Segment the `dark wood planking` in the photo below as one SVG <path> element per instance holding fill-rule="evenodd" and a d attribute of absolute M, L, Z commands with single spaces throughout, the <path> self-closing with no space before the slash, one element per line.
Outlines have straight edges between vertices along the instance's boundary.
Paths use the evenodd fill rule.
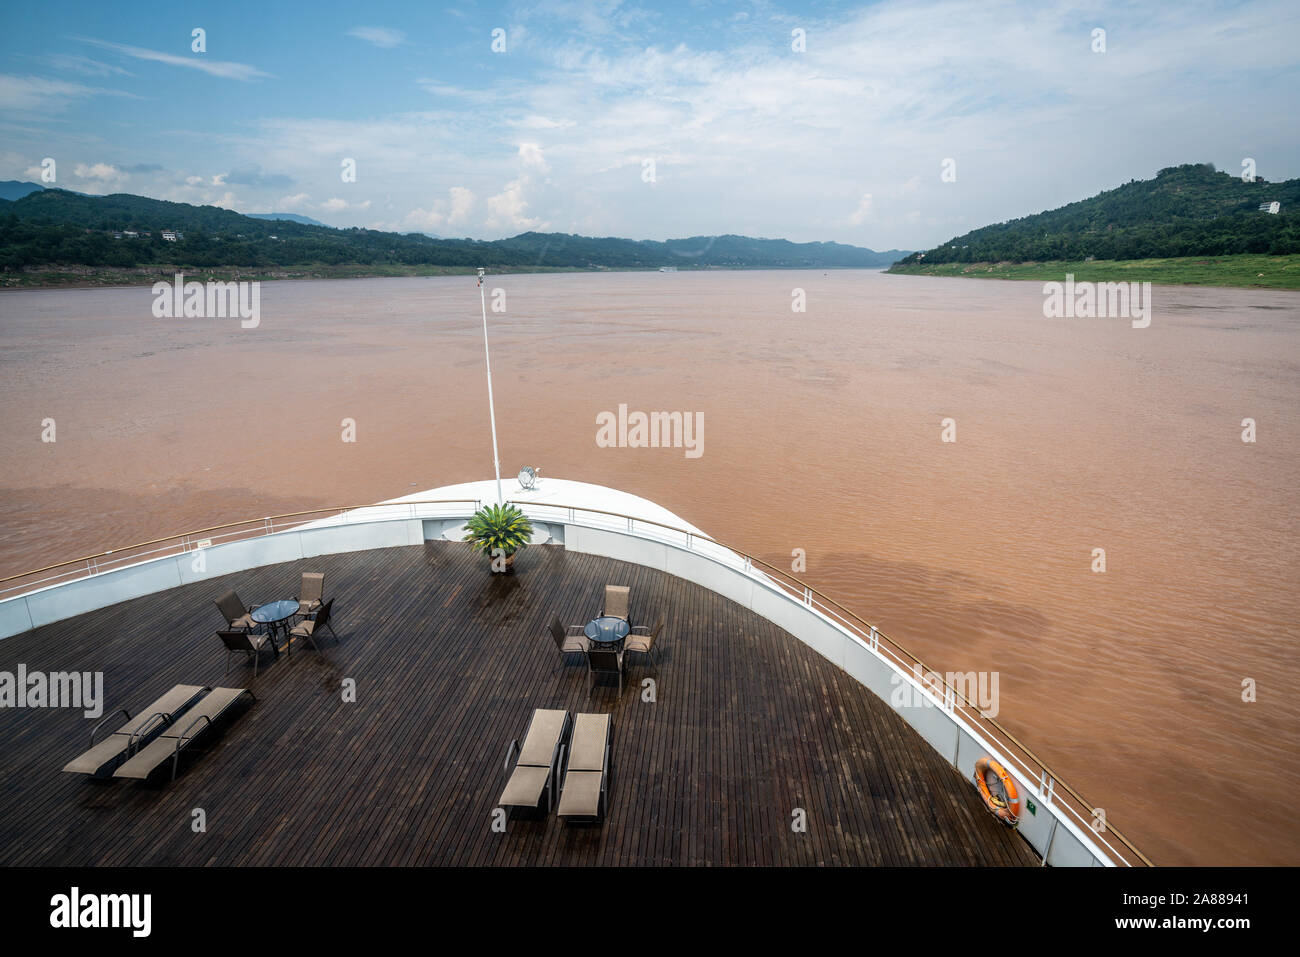
<path fill-rule="evenodd" d="M 985 813 L 974 790 L 882 701 L 769 621 L 699 586 L 647 568 L 552 547 L 527 549 L 511 578 L 489 576 L 482 558 L 453 543 L 325 556 L 252 570 L 138 599 L 0 641 L 0 670 L 104 671 L 106 708 L 140 708 L 178 682 L 252 687 L 259 700 L 192 749 L 175 784 L 96 783 L 57 770 L 86 746 L 92 722 L 69 710 L 0 710 L 0 864 L 132 865 L 136 864 L 687 865 L 1037 864 L 1029 845 Z M 505 835 L 491 831 L 492 810 L 504 782 L 503 753 L 537 706 L 613 713 L 614 741 L 610 812 L 603 827 L 563 827 L 556 818 L 511 821 Z M 247 602 L 292 596 L 305 570 L 324 571 L 342 641 L 324 637 L 320 654 L 303 643 L 253 677 L 240 661 L 226 678 L 212 597 L 233 586 Z M 648 625 L 665 618 L 655 666 L 635 655 L 621 699 L 611 684 L 599 684 L 589 699 L 582 657 L 559 657 L 545 629 L 553 613 L 575 624 L 595 615 L 605 583 L 631 585 L 634 620 Z M 808 834 L 791 832 L 791 812 L 806 809 Z M 357 681 L 357 704 L 340 700 L 343 678 Z M 655 678 L 659 701 L 643 703 L 640 682 Z M 189 828 L 194 807 L 208 814 L 205 835 Z"/>

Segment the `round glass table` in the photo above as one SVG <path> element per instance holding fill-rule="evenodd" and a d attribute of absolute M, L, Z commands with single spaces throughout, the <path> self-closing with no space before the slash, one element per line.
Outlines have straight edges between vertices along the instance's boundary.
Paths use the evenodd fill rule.
<path fill-rule="evenodd" d="M 278 658 L 278 649 L 275 644 L 274 636 L 277 629 L 287 634 L 288 629 L 287 622 L 299 611 L 299 601 L 286 599 L 261 605 L 249 615 L 256 622 L 267 625 L 274 653 Z"/>
<path fill-rule="evenodd" d="M 625 619 L 613 616 L 605 616 L 589 621 L 584 628 L 584 634 L 589 641 L 602 646 L 611 647 L 619 645 L 627 636 L 630 632 L 630 623 Z"/>

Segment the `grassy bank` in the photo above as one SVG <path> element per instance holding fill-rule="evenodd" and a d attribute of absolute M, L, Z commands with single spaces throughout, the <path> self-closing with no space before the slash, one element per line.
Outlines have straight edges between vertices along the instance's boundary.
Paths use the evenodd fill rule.
<path fill-rule="evenodd" d="M 1049 281 L 1061 281 L 1067 272 L 1073 274 L 1076 281 L 1086 282 L 1146 281 L 1160 284 L 1229 286 L 1300 290 L 1300 255 L 1235 255 L 1218 257 L 1189 257 L 1139 260 L 1020 263 L 958 263 L 919 265 L 893 265 L 887 272 L 899 274 Z"/>

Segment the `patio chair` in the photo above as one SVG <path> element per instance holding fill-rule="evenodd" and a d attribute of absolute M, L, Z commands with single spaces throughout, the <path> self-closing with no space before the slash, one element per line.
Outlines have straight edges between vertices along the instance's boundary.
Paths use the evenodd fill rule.
<path fill-rule="evenodd" d="M 629 621 L 629 594 L 630 590 L 628 586 L 606 585 L 604 605 L 601 613 L 602 617 L 608 616 L 621 618 Z"/>
<path fill-rule="evenodd" d="M 245 693 L 256 700 L 250 689 L 214 688 L 178 720 L 172 723 L 146 747 L 138 751 L 114 772 L 114 778 L 146 779 L 160 766 L 170 759 L 172 763 L 172 781 L 176 776 L 180 755 L 196 738 L 215 723 Z"/>
<path fill-rule="evenodd" d="M 533 712 L 521 748 L 518 739 L 511 740 L 503 766 L 512 772 L 497 804 L 509 814 L 515 810 L 538 811 L 545 797 L 545 810 L 548 815 L 553 802 L 558 769 L 563 759 L 563 739 L 568 726 L 568 714 L 566 710 L 537 709 Z"/>
<path fill-rule="evenodd" d="M 242 631 L 223 631 L 216 633 L 227 649 L 227 676 L 231 669 L 231 656 L 238 652 L 244 652 L 252 661 L 254 668 L 254 678 L 256 678 L 260 659 L 261 652 L 268 646 L 275 648 L 270 637 Z"/>
<path fill-rule="evenodd" d="M 602 820 L 608 805 L 608 787 L 610 775 L 611 739 L 611 716 L 607 714 L 592 714 L 580 713 L 575 716 L 575 722 L 569 748 L 569 758 L 556 815 L 567 824 L 578 821 L 597 822 Z"/>
<path fill-rule="evenodd" d="M 557 614 L 549 626 L 549 631 L 558 650 L 563 654 L 582 652 L 586 651 L 589 643 L 584 634 L 582 626 L 572 625 L 566 629 Z"/>
<path fill-rule="evenodd" d="M 331 611 L 334 599 L 330 599 L 323 604 L 313 616 L 300 622 L 291 629 L 288 634 L 290 643 L 295 637 L 305 638 L 318 651 L 320 650 L 313 637 L 322 630 L 328 630 L 337 642 L 339 640 L 337 634 L 330 623 Z"/>
<path fill-rule="evenodd" d="M 624 642 L 623 649 L 625 654 L 629 652 L 642 654 L 654 661 L 653 651 L 655 643 L 664 625 L 662 618 L 651 631 L 642 626 L 635 626 Z"/>
<path fill-rule="evenodd" d="M 256 609 L 257 605 L 245 607 L 233 589 L 223 595 L 215 601 L 216 606 L 226 621 L 228 630 L 255 630 L 257 623 L 251 618 L 251 612 Z"/>
<path fill-rule="evenodd" d="M 101 720 L 91 731 L 91 748 L 66 764 L 62 769 L 66 772 L 87 774 L 93 776 L 104 776 L 138 748 L 147 744 L 209 688 L 189 685 L 177 685 L 138 713 L 134 719 L 126 709 L 119 709 Z M 130 719 L 115 732 L 95 744 L 95 736 L 100 729 L 120 713 Z"/>
<path fill-rule="evenodd" d="M 594 688 L 596 676 L 602 674 L 616 674 L 618 678 L 619 695 L 621 696 L 623 683 L 624 665 L 623 652 L 592 647 L 587 650 L 587 659 L 589 674 L 589 696 Z"/>
<path fill-rule="evenodd" d="M 323 593 L 324 573 L 303 573 L 299 598 L 299 616 L 306 616 L 320 607 L 323 600 Z"/>

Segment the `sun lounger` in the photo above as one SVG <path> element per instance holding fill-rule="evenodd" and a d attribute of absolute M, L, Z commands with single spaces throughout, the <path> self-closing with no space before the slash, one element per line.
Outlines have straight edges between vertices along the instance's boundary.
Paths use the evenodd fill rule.
<path fill-rule="evenodd" d="M 112 770 L 136 749 L 147 744 L 208 689 L 200 686 L 178 685 L 131 718 L 127 709 L 119 709 L 99 722 L 91 732 L 91 748 L 64 766 L 62 771 L 98 776 Z M 130 720 L 114 733 L 95 743 L 96 733 L 106 724 L 114 719 L 120 712 Z"/>
<path fill-rule="evenodd" d="M 214 723 L 244 694 L 255 698 L 249 689 L 216 688 L 201 699 L 178 720 L 169 725 L 152 743 L 137 752 L 114 772 L 114 777 L 144 780 L 155 770 L 168 760 L 172 760 L 172 780 L 176 775 L 180 753 L 194 741 L 197 736 Z"/>
<path fill-rule="evenodd" d="M 521 748 L 517 739 L 511 741 L 505 760 L 506 769 L 514 768 L 497 805 L 509 813 L 511 809 L 538 810 L 545 796 L 547 814 L 551 809 L 562 749 L 562 743 L 568 724 L 568 713 L 564 710 L 537 709 L 533 713 Z"/>
<path fill-rule="evenodd" d="M 578 713 L 576 717 L 569 749 L 569 757 L 557 814 L 564 822 L 583 821 L 594 822 L 602 819 L 608 804 L 607 792 L 610 773 L 611 733 L 611 717 L 607 714 L 592 714 Z"/>

